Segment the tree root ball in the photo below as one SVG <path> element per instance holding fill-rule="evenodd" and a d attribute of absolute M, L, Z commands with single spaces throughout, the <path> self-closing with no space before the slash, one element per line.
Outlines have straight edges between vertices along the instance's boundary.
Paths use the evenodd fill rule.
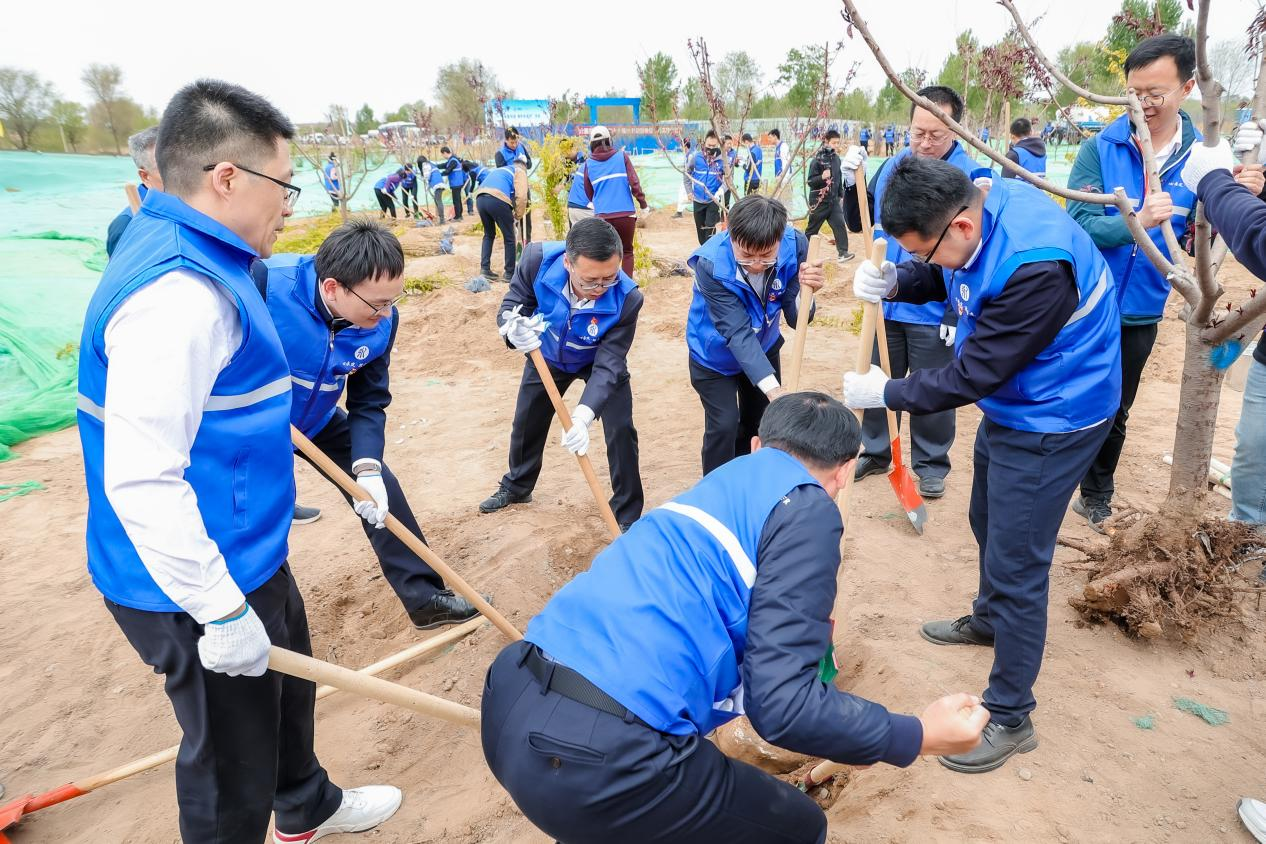
<path fill-rule="evenodd" d="M 1089 621 L 1113 621 L 1140 638 L 1155 639 L 1172 634 L 1191 641 L 1208 624 L 1239 619 L 1239 604 L 1256 582 L 1257 565 L 1246 565 L 1243 573 L 1238 568 L 1260 553 L 1261 538 L 1246 524 L 1216 519 L 1195 520 L 1163 513 L 1143 518 L 1112 536 L 1108 545 L 1089 550 L 1089 580 L 1081 594 L 1069 598 L 1070 604 Z"/>
<path fill-rule="evenodd" d="M 750 764 L 771 774 L 784 774 L 803 766 L 811 757 L 779 748 L 763 740 L 745 717 L 740 717 L 718 728 L 712 736 L 713 741 L 724 754 L 736 760 Z"/>

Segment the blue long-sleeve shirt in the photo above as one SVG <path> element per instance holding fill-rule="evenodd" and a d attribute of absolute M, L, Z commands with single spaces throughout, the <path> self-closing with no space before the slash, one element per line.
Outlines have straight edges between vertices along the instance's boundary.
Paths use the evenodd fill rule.
<path fill-rule="evenodd" d="M 1197 195 L 1204 203 L 1207 218 L 1225 241 L 1232 254 L 1252 273 L 1260 279 L 1266 280 L 1266 203 L 1235 181 L 1229 171 L 1217 170 L 1206 175 L 1198 186 Z M 1266 329 L 1254 352 L 1254 359 L 1266 366 Z"/>

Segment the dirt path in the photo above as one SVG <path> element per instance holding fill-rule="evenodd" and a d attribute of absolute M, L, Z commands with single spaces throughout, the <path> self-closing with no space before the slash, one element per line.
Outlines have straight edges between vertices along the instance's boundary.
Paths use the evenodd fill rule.
<path fill-rule="evenodd" d="M 949 773 L 929 758 L 903 770 L 880 766 L 859 772 L 830 812 L 832 841 L 1248 841 L 1233 812 L 1239 794 L 1266 795 L 1262 617 L 1250 612 L 1247 627 L 1207 636 L 1199 646 L 1132 642 L 1112 628 L 1085 628 L 1065 602 L 1084 578 L 1058 566 L 1053 570 L 1048 645 L 1034 717 L 1042 745 L 996 772 L 973 777 Z M 387 459 L 403 482 L 432 545 L 520 626 L 604 544 L 604 532 L 572 459 L 551 440 L 535 501 L 489 517 L 475 511 L 505 469 L 509 422 L 523 359 L 506 350 L 492 327 L 502 285 L 488 295 L 450 287 L 407 301 L 394 362 Z M 168 746 L 179 736 L 158 680 L 140 663 L 111 620 L 85 574 L 82 535 L 86 509 L 77 436 L 73 428 L 20 446 L 21 459 L 0 465 L 0 482 L 39 480 L 47 490 L 0 504 L 0 775 L 10 795 L 53 787 Z M 961 412 L 946 498 L 929 504 L 931 523 L 922 539 L 910 532 L 883 478 L 856 487 L 836 612 L 844 687 L 900 710 L 914 713 L 946 691 L 983 689 L 991 657 L 983 650 L 936 648 L 917 637 L 918 623 L 965 613 L 976 585 L 976 549 L 966 522 L 972 439 L 980 414 L 969 408 Z M 376 842 L 546 842 L 520 815 L 484 766 L 476 734 L 374 703 L 338 696 L 318 705 L 318 751 L 338 783 L 392 782 L 406 791 L 400 814 L 366 839 Z M 325 510 L 321 521 L 291 532 L 291 561 L 306 596 L 316 655 L 355 667 L 397 651 L 418 638 L 383 579 L 351 511 L 321 478 L 299 466 L 300 499 Z M 631 361 L 648 507 L 657 505 L 698 479 L 702 413 L 688 381 L 683 334 L 690 279 L 665 277 L 651 283 Z M 173 777 L 168 767 L 29 817 L 12 836 L 16 842 L 177 842 Z M 1181 327 L 1171 313 L 1143 381 L 1117 483 L 1125 500 L 1156 503 L 1167 479 L 1161 457 L 1173 444 Z M 386 676 L 477 707 L 484 670 L 504 642 L 487 626 L 440 655 Z M 830 287 L 819 299 L 825 320 L 810 335 L 803 383 L 838 394 L 840 368 L 853 358 L 857 338 L 845 329 L 855 305 L 846 288 L 852 272 L 831 271 Z M 670 220 L 665 212 L 640 233 L 659 256 L 684 259 L 696 243 L 690 219 Z M 477 268 L 478 238 L 462 235 L 454 255 L 412 258 L 407 275 L 442 273 L 462 282 Z M 1230 724 L 1214 728 L 1172 707 L 1180 695 L 1229 711 Z M 1229 459 L 1241 395 L 1224 392 L 1217 452 Z M 1242 269 L 1232 266 L 1223 283 L 1238 294 L 1251 282 Z M 439 233 L 418 229 L 406 238 L 423 255 Z M 1094 535 L 1071 514 L 1065 531 L 1085 539 Z M 593 460 L 605 480 L 602 437 L 594 437 Z M 1130 719 L 1154 713 L 1155 730 L 1141 730 Z M 1061 547 L 1056 562 L 1075 562 L 1079 555 Z"/>

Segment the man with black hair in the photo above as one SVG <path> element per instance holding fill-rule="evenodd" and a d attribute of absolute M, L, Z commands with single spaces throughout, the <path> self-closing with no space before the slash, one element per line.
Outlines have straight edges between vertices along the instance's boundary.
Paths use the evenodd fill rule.
<path fill-rule="evenodd" d="M 249 270 L 252 260 L 268 256 L 298 196 L 289 155 L 292 123 L 266 100 L 239 86 L 205 79 L 179 89 L 163 113 L 156 150 L 165 191 L 150 191 L 89 303 L 80 346 L 78 419 L 90 506 L 87 527 L 88 568 L 107 608 L 143 660 L 161 675 L 183 734 L 175 772 L 183 842 L 259 842 L 274 815 L 277 842 L 312 841 L 333 833 L 367 830 L 391 816 L 402 800 L 398 789 L 382 785 L 346 791 L 332 784 L 313 751 L 315 684 L 266 670 L 272 644 L 311 655 L 305 608 L 287 559 L 287 538 L 295 497 L 290 439 L 291 377 L 282 343 Z"/>
<path fill-rule="evenodd" d="M 706 416 L 701 458 L 704 475 L 738 456 L 747 454 L 768 403 L 783 393 L 780 383 L 781 316 L 793 329 L 798 323 L 801 285 L 817 292 L 826 280 L 820 263 L 807 264 L 808 239 L 788 223 L 786 208 L 775 199 L 754 194 L 739 201 L 730 213 L 728 230 L 710 238 L 687 260 L 696 275 L 686 329 L 691 384 L 698 394 Z"/>
<path fill-rule="evenodd" d="M 333 230 L 314 255 L 277 254 L 251 267 L 257 282 L 266 285 L 268 307 L 288 360 L 292 385 L 291 422 L 373 498 L 353 504 L 386 579 L 402 602 L 414 627 L 425 630 L 468 620 L 478 612 L 466 599 L 445 588 L 443 580 L 384 525 L 389 512 L 424 543 L 425 539 L 397 479 L 383 461 L 387 407 L 390 403 L 389 363 L 400 320 L 395 305 L 403 296 L 404 254 L 396 236 L 370 220 L 353 220 Z M 337 406 L 345 390 L 347 395 L 345 410 Z"/>
<path fill-rule="evenodd" d="M 716 132 L 710 129 L 706 134 L 698 150 L 693 154 L 688 154 L 683 168 L 692 185 L 691 195 L 694 221 L 698 241 L 701 246 L 713 235 L 720 220 L 721 203 L 719 199 L 725 178 L 721 144 Z"/>
<path fill-rule="evenodd" d="M 480 273 L 491 282 L 501 277 L 491 270 L 491 256 L 495 236 L 499 230 L 503 241 L 504 267 L 505 276 L 508 281 L 516 266 L 516 222 L 528 214 L 528 195 L 527 166 L 524 159 L 518 158 L 509 166 L 498 167 L 489 171 L 475 191 L 475 206 L 484 230 L 480 255 Z"/>
<path fill-rule="evenodd" d="M 988 716 L 974 696 L 958 693 L 935 700 L 919 718 L 889 712 L 885 707 L 839 690 L 821 674 L 830 647 L 843 526 L 833 497 L 848 481 L 858 444 L 858 423 L 839 402 L 819 392 L 787 394 L 770 405 L 750 445 L 752 453 L 732 461 L 649 514 L 557 593 L 528 626 L 524 640 L 504 648 L 489 670 L 482 700 L 482 746 L 489 767 L 526 817 L 551 837 L 575 844 L 726 841 L 735 844 L 823 844 L 827 835 L 827 818 L 813 800 L 788 783 L 723 754 L 705 735 L 744 713 L 760 735 L 781 747 L 857 765 L 909 765 L 921 754 L 965 752 L 976 746 Z"/>
<path fill-rule="evenodd" d="M 854 279 L 854 292 L 863 300 L 950 301 L 960 317 L 953 361 L 942 368 L 913 370 L 907 377 L 889 379 L 877 365 L 865 374 L 845 373 L 845 403 L 854 408 L 889 408 L 915 413 L 942 411 L 975 402 L 984 415 L 976 436 L 969 520 L 980 550 L 980 589 L 970 613 L 952 621 L 928 622 L 920 635 L 936 645 L 990 645 L 996 650 L 984 702 L 992 717 L 977 751 L 941 758 L 944 766 L 967 774 L 994 770 L 1014 754 L 1035 749 L 1038 741 L 1029 714 L 1036 707 L 1033 692 L 1044 650 L 1050 565 L 1064 511 L 1080 478 L 1103 442 L 1120 399 L 1120 324 L 1111 272 L 1092 240 L 1048 196 L 1026 182 L 996 177 L 985 168 L 974 174 L 982 188 L 949 161 L 910 155 L 894 164 L 881 210 L 887 232 L 913 256 L 899 265 L 863 263 Z"/>
<path fill-rule="evenodd" d="M 892 377 L 897 378 L 921 369 L 938 369 L 952 362 L 957 316 L 948 302 L 932 300 L 922 304 L 884 301 L 883 311 Z M 884 197 L 894 165 L 911 156 L 943 160 L 969 174 L 979 166 L 954 135 L 934 114 L 916 105 L 911 108 L 911 144 L 881 166 L 873 181 L 871 208 L 874 218 L 874 237 L 885 238 Z M 918 478 L 920 495 L 929 499 L 942 497 L 951 464 L 949 453 L 956 435 L 955 411 L 950 409 L 935 413 L 909 415 L 912 468 Z M 888 471 L 891 460 L 891 440 L 884 411 L 874 409 L 864 414 L 862 455 L 857 464 L 857 480 Z M 944 85 L 922 87 L 918 92 L 956 120 L 962 120 L 964 105 L 957 92 Z M 887 260 L 898 265 L 912 257 L 896 239 L 888 238 Z M 877 345 L 871 362 L 879 362 Z"/>
<path fill-rule="evenodd" d="M 829 223 L 835 242 L 838 263 L 844 263 L 855 257 L 848 249 L 848 232 L 843 205 L 844 191 L 854 177 L 853 172 L 865 159 L 865 152 L 858 146 L 850 147 L 842 160 L 838 152 L 841 143 L 839 130 L 831 128 L 824 134 L 824 143 L 815 155 L 807 171 L 806 181 L 809 192 L 807 199 L 809 213 L 804 235 L 811 237 L 819 232 L 824 223 Z"/>
<path fill-rule="evenodd" d="M 770 130 L 769 135 L 775 139 L 774 160 L 774 176 L 776 181 L 781 177 L 783 170 L 790 166 L 790 152 L 789 145 L 781 137 L 781 133 L 778 127 Z"/>
<path fill-rule="evenodd" d="M 1034 174 L 1045 177 L 1046 173 L 1046 163 L 1047 150 L 1045 142 L 1042 137 L 1033 135 L 1031 120 L 1021 117 L 1011 122 L 1010 131 L 1012 144 L 1005 157 Z M 1008 171 L 1003 172 L 1004 177 L 1019 178 L 1019 176 Z"/>
<path fill-rule="evenodd" d="M 438 169 L 445 178 L 450 189 L 455 221 L 463 221 L 463 208 L 462 195 L 467 177 L 466 172 L 462 165 L 461 159 L 454 155 L 450 147 L 446 145 L 441 147 L 440 152 L 447 157 L 442 164 L 438 165 Z"/>
<path fill-rule="evenodd" d="M 522 162 L 525 168 L 525 173 L 530 173 L 532 169 L 532 161 L 529 149 L 523 141 L 517 128 L 511 126 L 505 130 L 503 144 L 495 154 L 494 161 L 497 168 L 512 167 L 518 162 Z M 515 220 L 522 219 L 523 231 L 523 240 L 526 244 L 531 242 L 532 234 L 532 222 L 530 213 L 526 213 Z M 524 190 L 524 201 L 526 207 L 531 205 L 530 187 Z M 507 279 L 512 265 L 508 263 L 507 268 Z"/>
<path fill-rule="evenodd" d="M 635 283 L 621 268 L 623 248 L 619 234 L 606 220 L 594 216 L 572 224 L 564 242 L 537 243 L 526 246 L 498 312 L 498 328 L 508 347 L 525 354 L 539 348 L 560 394 L 578 379 L 586 383 L 579 403 L 572 412 L 572 428 L 563 432 L 561 445 L 573 455 L 587 454 L 590 438 L 589 429 L 596 419 L 602 419 L 613 494 L 609 503 L 620 528 L 625 530 L 641 516 L 644 498 L 639 466 L 638 439 L 632 416 L 633 401 L 627 361 L 644 297 Z M 528 503 L 541 470 L 543 453 L 554 410 L 534 363 L 526 359 L 511 429 L 508 472 L 503 476 L 496 491 L 478 506 L 482 513 L 492 513 L 514 503 Z"/>
<path fill-rule="evenodd" d="M 745 195 L 759 192 L 763 174 L 763 151 L 758 143 L 756 143 L 750 133 L 743 133 L 742 142 L 747 150 L 747 159 L 748 165 L 746 171 Z"/>

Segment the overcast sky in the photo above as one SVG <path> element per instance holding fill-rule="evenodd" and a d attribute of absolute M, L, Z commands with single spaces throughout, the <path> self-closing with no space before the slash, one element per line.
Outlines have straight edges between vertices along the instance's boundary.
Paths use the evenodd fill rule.
<path fill-rule="evenodd" d="M 613 88 L 637 96 L 636 64 L 661 49 L 675 58 L 680 77 L 691 72 L 686 39 L 703 34 L 716 61 L 729 50 L 745 49 L 757 58 L 770 85 L 789 47 L 846 37 L 838 0 L 741 0 L 735 3 L 652 0 L 598 4 L 480 0 L 474 3 L 277 2 L 234 0 L 131 5 L 88 0 L 6 3 L 4 47 L 0 63 L 34 70 L 53 83 L 64 97 L 87 101 L 78 73 L 89 62 L 115 63 L 123 68 L 125 89 L 136 101 L 161 109 L 177 86 L 204 75 L 230 80 L 266 95 L 297 122 L 318 121 L 332 102 L 356 108 L 367 101 L 378 114 L 420 98 L 433 104 L 436 69 L 465 55 L 481 59 L 519 98 L 544 98 L 567 91 L 594 96 Z M 896 67 L 922 66 L 936 72 L 960 30 L 970 28 L 986 43 L 1005 33 L 1011 18 L 992 0 L 858 0 L 863 14 Z M 1028 21 L 1043 15 L 1034 33 L 1049 56 L 1071 42 L 1102 36 L 1120 0 L 1015 0 Z M 1257 0 L 1213 0 L 1210 40 L 1240 39 L 1256 8 Z M 874 91 L 882 84 L 882 73 L 859 38 L 846 43 L 846 63 L 861 61 L 857 83 Z"/>

